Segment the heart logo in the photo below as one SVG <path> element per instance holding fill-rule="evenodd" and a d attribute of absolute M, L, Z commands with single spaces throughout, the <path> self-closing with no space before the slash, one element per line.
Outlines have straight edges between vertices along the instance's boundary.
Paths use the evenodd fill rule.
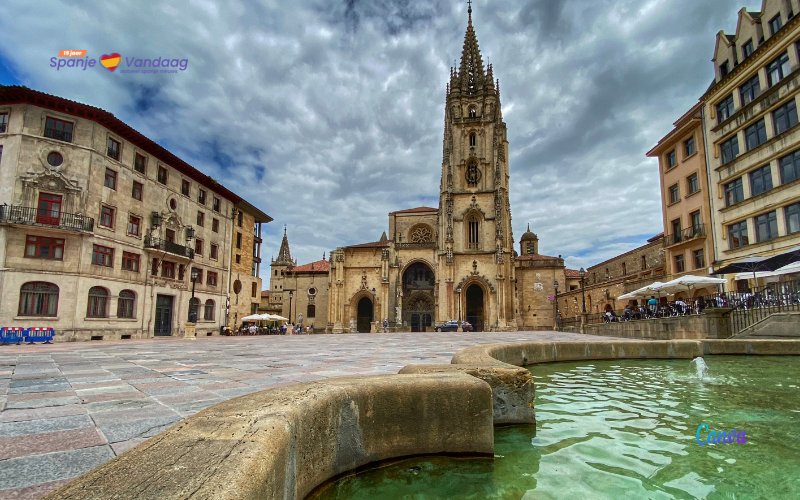
<path fill-rule="evenodd" d="M 114 53 L 101 55 L 100 59 L 100 63 L 108 70 L 113 72 L 119 65 L 121 61 L 121 55 L 115 52 Z"/>

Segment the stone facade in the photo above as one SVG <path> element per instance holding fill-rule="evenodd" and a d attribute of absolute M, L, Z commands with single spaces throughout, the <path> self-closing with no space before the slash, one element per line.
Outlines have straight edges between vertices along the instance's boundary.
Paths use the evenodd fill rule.
<path fill-rule="evenodd" d="M 508 140 L 500 102 L 499 80 L 495 82 L 492 65 L 484 66 L 472 22 L 471 9 L 459 68 L 451 68 L 445 103 L 445 118 L 439 207 L 420 207 L 389 213 L 389 232 L 374 242 L 337 248 L 330 255 L 329 331 L 335 332 L 380 331 L 385 321 L 392 330 L 431 331 L 446 320 L 467 320 L 478 330 L 514 330 L 520 328 L 551 328 L 553 324 L 552 302 L 546 300 L 555 280 L 564 281 L 563 259 L 539 256 L 516 260 L 509 199 Z M 522 281 L 517 277 L 518 270 L 525 275 Z"/>
<path fill-rule="evenodd" d="M 259 275 L 261 262 L 260 251 L 263 240 L 261 236 L 261 224 L 270 220 L 265 220 L 260 211 L 246 203 L 239 203 L 236 207 L 230 244 L 232 252 L 230 310 L 228 316 L 228 326 L 233 329 L 240 324 L 239 319 L 248 315 L 257 313 L 261 300 L 262 281 Z"/>
<path fill-rule="evenodd" d="M 230 260 L 231 215 L 234 205 L 244 200 L 145 137 L 106 111 L 22 87 L 0 87 L 0 114 L 7 125 L 0 133 L 0 293 L 5 299 L 0 307 L 0 326 L 54 327 L 57 341 L 70 340 L 144 338 L 156 335 L 182 335 L 185 331 L 192 293 L 198 303 L 196 330 L 201 335 L 216 333 L 224 322 Z M 193 288 L 191 278 L 193 269 L 198 274 Z M 258 211 L 263 221 L 270 218 Z"/>

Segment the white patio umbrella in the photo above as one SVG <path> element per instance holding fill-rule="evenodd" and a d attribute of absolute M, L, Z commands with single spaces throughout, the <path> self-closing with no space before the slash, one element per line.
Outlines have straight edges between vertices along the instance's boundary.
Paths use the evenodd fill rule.
<path fill-rule="evenodd" d="M 697 287 L 704 287 L 710 285 L 724 284 L 727 280 L 720 278 L 715 278 L 707 276 L 685 275 L 664 283 L 657 287 L 657 291 L 664 294 L 669 295 L 684 291 L 690 291 Z"/>
<path fill-rule="evenodd" d="M 617 297 L 617 300 L 627 300 L 631 299 L 644 298 L 652 295 L 658 293 L 655 287 L 659 286 L 664 284 L 661 282 L 657 281 L 651 284 L 640 288 Z"/>
<path fill-rule="evenodd" d="M 241 318 L 241 321 L 257 321 L 263 319 L 261 314 L 252 314 Z"/>
<path fill-rule="evenodd" d="M 288 321 L 288 318 L 282 317 L 284 316 L 270 314 L 266 314 L 263 316 L 267 316 L 269 317 L 264 319 L 278 321 Z"/>

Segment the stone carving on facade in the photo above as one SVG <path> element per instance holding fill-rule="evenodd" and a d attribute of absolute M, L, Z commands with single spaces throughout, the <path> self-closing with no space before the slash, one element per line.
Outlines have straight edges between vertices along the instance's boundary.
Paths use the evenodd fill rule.
<path fill-rule="evenodd" d="M 46 191 L 54 193 L 60 193 L 64 195 L 63 204 L 62 208 L 64 212 L 83 212 L 82 208 L 84 208 L 83 198 L 84 192 L 77 180 L 67 178 L 61 170 L 53 169 L 45 169 L 39 172 L 30 172 L 20 177 L 23 189 L 22 196 L 22 204 L 26 206 L 35 206 L 37 201 L 39 191 Z"/>
<path fill-rule="evenodd" d="M 412 243 L 434 243 L 433 232 L 430 226 L 423 224 L 419 224 L 411 228 L 409 232 L 409 241 Z"/>

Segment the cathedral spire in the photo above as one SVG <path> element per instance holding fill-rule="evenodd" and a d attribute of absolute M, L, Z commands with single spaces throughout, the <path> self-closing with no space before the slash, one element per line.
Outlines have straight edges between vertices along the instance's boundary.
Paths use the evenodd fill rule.
<path fill-rule="evenodd" d="M 284 226 L 284 233 L 277 261 L 274 262 L 277 264 L 286 264 L 290 265 L 293 264 L 288 241 L 287 232 L 286 226 Z"/>
<path fill-rule="evenodd" d="M 463 45 L 461 61 L 459 68 L 458 75 L 460 82 L 461 90 L 470 93 L 476 93 L 484 84 L 485 74 L 480 51 L 476 35 L 472 23 L 472 9 L 470 0 L 468 10 L 468 24 Z"/>

